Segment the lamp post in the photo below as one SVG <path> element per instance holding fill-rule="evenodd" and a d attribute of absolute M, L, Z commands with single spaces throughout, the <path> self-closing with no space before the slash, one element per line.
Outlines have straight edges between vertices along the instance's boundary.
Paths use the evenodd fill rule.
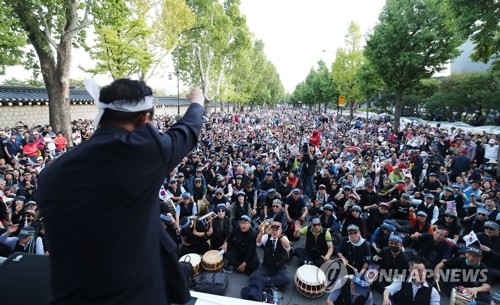
<path fill-rule="evenodd" d="M 205 28 L 205 26 L 201 25 L 199 26 L 195 26 L 189 29 L 181 31 L 178 35 L 178 40 L 176 50 L 176 58 L 177 64 L 176 68 L 177 82 L 177 114 L 180 115 L 180 80 L 179 72 L 180 60 L 179 62 L 180 57 L 179 52 L 179 43 L 182 38 L 183 34 L 197 29 Z"/>

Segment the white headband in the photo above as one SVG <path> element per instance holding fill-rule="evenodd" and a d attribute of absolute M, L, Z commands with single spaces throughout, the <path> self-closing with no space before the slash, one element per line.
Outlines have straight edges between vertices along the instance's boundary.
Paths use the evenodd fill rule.
<path fill-rule="evenodd" d="M 146 110 L 150 109 L 154 107 L 154 96 L 146 96 L 135 105 L 131 105 L 129 100 L 117 100 L 107 104 L 99 101 L 99 94 L 100 90 L 97 84 L 94 79 L 86 79 L 84 82 L 87 92 L 93 97 L 95 105 L 97 106 L 98 110 L 96 117 L 94 118 L 93 125 L 97 127 L 106 108 L 111 109 L 116 111 L 127 112 L 137 112 Z"/>

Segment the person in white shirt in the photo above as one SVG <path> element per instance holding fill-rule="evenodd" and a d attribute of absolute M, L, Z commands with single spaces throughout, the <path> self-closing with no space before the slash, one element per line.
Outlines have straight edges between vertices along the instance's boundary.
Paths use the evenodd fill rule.
<path fill-rule="evenodd" d="M 440 296 L 436 288 L 433 287 L 425 280 L 426 276 L 426 271 L 425 266 L 422 261 L 412 260 L 410 262 L 409 267 L 411 278 L 407 281 L 402 281 L 394 282 L 385 288 L 383 295 L 383 305 L 440 305 Z M 395 297 L 394 298 L 391 304 L 391 297 Z M 397 298 L 395 296 L 397 292 Z"/>
<path fill-rule="evenodd" d="M 489 139 L 488 142 L 488 144 L 484 144 L 482 145 L 485 151 L 484 160 L 483 159 L 483 164 L 487 164 L 488 161 L 492 159 L 495 160 L 496 160 L 498 156 L 498 152 L 499 146 L 498 144 L 494 144 L 497 142 L 493 139 Z"/>

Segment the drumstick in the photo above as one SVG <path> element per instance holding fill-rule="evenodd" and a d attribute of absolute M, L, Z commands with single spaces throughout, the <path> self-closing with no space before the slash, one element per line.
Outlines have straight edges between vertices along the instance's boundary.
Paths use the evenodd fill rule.
<path fill-rule="evenodd" d="M 438 292 L 441 292 L 440 285 L 439 286 L 439 281 L 436 281 L 436 284 Z"/>
<path fill-rule="evenodd" d="M 353 269 L 354 272 L 358 273 L 358 272 L 357 268 L 356 268 L 348 263 L 345 264 L 352 269 Z"/>

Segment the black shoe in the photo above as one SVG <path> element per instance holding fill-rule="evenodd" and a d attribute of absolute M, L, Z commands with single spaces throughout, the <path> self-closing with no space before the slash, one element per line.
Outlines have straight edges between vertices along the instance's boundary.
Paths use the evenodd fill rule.
<path fill-rule="evenodd" d="M 224 266 L 223 271 L 226 273 L 233 273 L 235 269 L 233 266 L 227 265 L 229 266 Z"/>

